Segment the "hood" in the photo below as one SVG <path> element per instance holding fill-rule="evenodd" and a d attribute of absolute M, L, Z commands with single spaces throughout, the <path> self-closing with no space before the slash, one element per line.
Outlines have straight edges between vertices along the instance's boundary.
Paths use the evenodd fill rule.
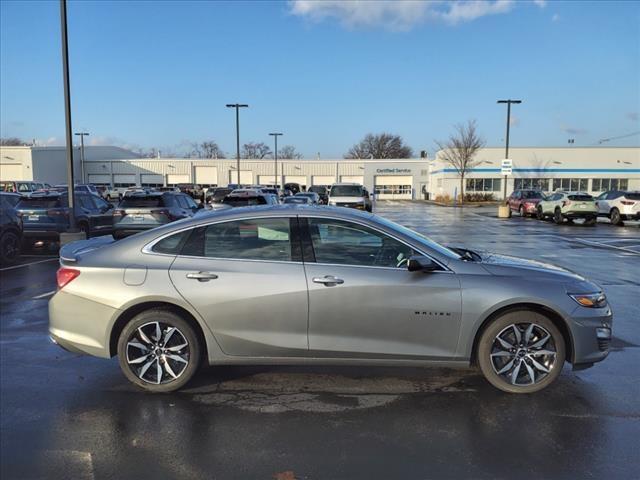
<path fill-rule="evenodd" d="M 482 259 L 479 263 L 490 273 L 495 275 L 514 276 L 522 277 L 523 280 L 544 279 L 553 281 L 568 282 L 572 283 L 577 282 L 588 282 L 584 277 L 563 267 L 543 262 L 487 252 L 478 252 Z"/>

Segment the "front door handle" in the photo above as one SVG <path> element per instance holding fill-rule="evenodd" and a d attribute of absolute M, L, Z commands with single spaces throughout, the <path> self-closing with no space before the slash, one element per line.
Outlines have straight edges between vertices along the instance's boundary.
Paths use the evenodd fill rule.
<path fill-rule="evenodd" d="M 332 286 L 342 284 L 344 283 L 344 280 L 336 277 L 335 276 L 327 275 L 328 276 L 320 277 L 313 277 L 312 280 L 315 283 L 323 284 L 326 286 Z"/>
<path fill-rule="evenodd" d="M 187 273 L 186 277 L 189 279 L 195 279 L 201 282 L 205 282 L 213 279 L 217 279 L 218 277 L 219 276 L 214 273 L 210 272 L 199 271 L 201 272 L 195 272 Z"/>

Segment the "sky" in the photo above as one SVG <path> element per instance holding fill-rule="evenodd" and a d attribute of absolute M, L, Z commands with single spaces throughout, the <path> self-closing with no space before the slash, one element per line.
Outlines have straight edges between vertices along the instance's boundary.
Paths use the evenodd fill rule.
<path fill-rule="evenodd" d="M 73 129 L 91 132 L 88 144 L 150 149 L 179 154 L 192 142 L 215 140 L 229 156 L 235 156 L 235 115 L 225 104 L 239 102 L 251 105 L 241 112 L 241 142 L 273 142 L 268 132 L 283 132 L 279 145 L 293 145 L 307 158 L 339 158 L 367 133 L 389 132 L 400 135 L 416 151 L 435 152 L 435 140 L 446 140 L 456 124 L 474 119 L 488 146 L 504 144 L 507 109 L 495 101 L 504 97 L 524 100 L 512 108 L 511 146 L 566 146 L 571 138 L 576 146 L 604 145 L 633 147 L 640 144 L 640 2 L 520 1 L 395 1 L 297 1 L 285 2 L 68 1 L 68 17 Z M 0 136 L 17 137 L 44 145 L 64 145 L 64 124 L 59 7 L 56 1 L 0 1 Z"/>

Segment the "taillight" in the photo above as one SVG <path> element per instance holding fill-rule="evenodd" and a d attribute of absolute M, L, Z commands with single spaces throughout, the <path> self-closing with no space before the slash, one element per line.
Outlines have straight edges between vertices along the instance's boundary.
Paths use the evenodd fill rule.
<path fill-rule="evenodd" d="M 630 201 L 625 200 L 621 201 L 622 206 L 623 205 L 630 206 L 635 204 L 635 202 L 634 201 Z"/>
<path fill-rule="evenodd" d="M 73 280 L 80 275 L 80 271 L 76 269 L 64 267 L 60 267 L 62 268 L 58 269 L 56 275 L 58 288 L 61 289 Z"/>
<path fill-rule="evenodd" d="M 170 210 L 163 209 L 159 209 L 161 210 L 152 210 L 150 211 L 151 215 L 155 217 L 157 216 L 164 215 L 170 219 L 168 220 L 174 220 L 169 211 Z"/>
<path fill-rule="evenodd" d="M 114 216 L 123 216 L 127 213 L 125 211 L 120 209 L 115 209 L 113 213 Z"/>

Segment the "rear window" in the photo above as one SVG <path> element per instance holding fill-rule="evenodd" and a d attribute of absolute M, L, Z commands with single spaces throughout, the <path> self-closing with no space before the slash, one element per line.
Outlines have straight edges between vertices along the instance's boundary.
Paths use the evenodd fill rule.
<path fill-rule="evenodd" d="M 630 200 L 640 200 L 640 192 L 635 192 L 633 193 L 626 193 L 625 192 L 624 197 Z"/>
<path fill-rule="evenodd" d="M 56 198 L 49 198 L 46 197 L 42 198 L 27 198 L 21 199 L 18 203 L 16 207 L 18 209 L 44 209 L 55 208 L 60 207 L 60 199 Z"/>
<path fill-rule="evenodd" d="M 569 200 L 576 201 L 589 201 L 593 200 L 593 197 L 590 195 L 569 195 L 568 198 Z"/>
<path fill-rule="evenodd" d="M 543 197 L 542 193 L 538 191 L 523 191 L 522 194 L 522 198 L 527 199 L 542 199 Z"/>
<path fill-rule="evenodd" d="M 121 208 L 145 208 L 160 207 L 164 206 L 163 199 L 161 196 L 139 196 L 129 196 L 124 198 L 121 202 L 119 206 Z"/>
<path fill-rule="evenodd" d="M 226 197 L 223 201 L 223 203 L 229 205 L 233 207 L 244 206 L 248 206 L 261 205 L 268 204 L 265 198 L 261 196 L 258 197 Z"/>

